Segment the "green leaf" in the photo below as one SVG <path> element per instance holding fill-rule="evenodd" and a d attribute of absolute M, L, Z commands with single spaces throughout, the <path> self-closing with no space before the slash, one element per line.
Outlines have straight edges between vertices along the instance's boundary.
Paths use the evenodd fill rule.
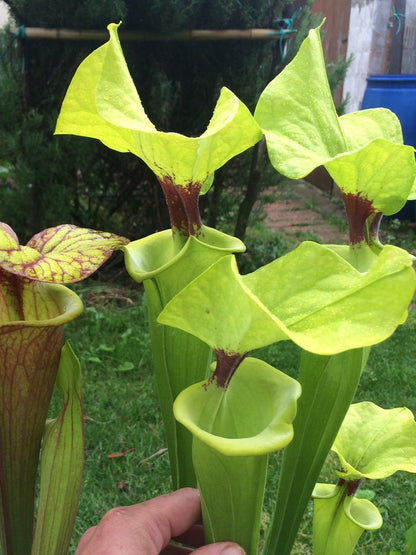
<path fill-rule="evenodd" d="M 396 213 L 403 207 L 409 196 L 415 177 L 416 168 L 413 147 L 397 144 L 381 139 L 376 139 L 365 147 L 355 152 L 340 155 L 324 165 L 345 196 L 346 195 L 359 196 L 371 202 L 372 210 L 388 215 Z"/>
<path fill-rule="evenodd" d="M 302 394 L 298 402 L 297 416 L 294 422 L 294 439 L 284 450 L 274 513 L 266 543 L 265 553 L 284 555 L 291 553 L 298 529 L 320 472 L 355 393 L 368 356 L 369 349 L 354 349 L 332 356 L 322 356 L 302 351 L 298 378 L 302 388 Z"/>
<path fill-rule="evenodd" d="M 106 344 L 101 344 L 98 346 L 98 350 L 106 352 L 113 352 L 115 349 L 115 345 L 110 346 Z"/>
<path fill-rule="evenodd" d="M 370 402 L 363 402 L 351 405 L 332 448 L 337 454 L 340 459 L 342 470 L 336 473 L 346 481 L 364 478 L 375 479 L 386 478 L 398 470 L 416 473 L 416 423 L 412 413 L 408 408 L 383 409 Z"/>
<path fill-rule="evenodd" d="M 42 555 L 46 553 L 52 553 L 56 555 L 65 555 L 68 550 L 76 517 L 82 482 L 83 460 L 83 424 L 81 390 L 81 372 L 79 363 L 70 346 L 67 342 L 63 347 L 56 384 L 62 396 L 62 409 L 60 415 L 54 420 L 47 423 L 43 439 L 41 455 L 40 488 L 39 501 L 34 539 L 32 549 L 32 555 Z"/>
<path fill-rule="evenodd" d="M 387 139 L 393 143 L 399 145 L 403 145 L 403 136 L 400 121 L 396 115 L 388 109 L 382 108 L 370 108 L 372 109 L 362 110 L 345 114 L 339 117 L 339 123 L 346 139 L 348 151 L 359 149 L 378 138 L 382 138 Z"/>
<path fill-rule="evenodd" d="M 159 316 L 158 321 L 163 324 L 179 328 L 198 337 L 214 349 L 224 351 L 228 353 L 243 353 L 288 337 L 284 326 L 274 322 L 272 316 L 265 306 L 258 300 L 244 284 L 238 273 L 237 265 L 234 257 L 228 256 L 222 258 L 187 286 L 171 301 L 165 307 Z"/>
<path fill-rule="evenodd" d="M 379 137 L 401 146 L 403 141 L 400 123 L 397 117 L 389 110 L 382 108 L 376 108 L 348 114 L 338 117 L 334 105 L 329 87 L 321 43 L 319 28 L 310 31 L 294 59 L 266 88 L 260 96 L 255 112 L 255 118 L 265 134 L 270 160 L 275 168 L 282 174 L 295 179 L 304 177 L 318 166 L 327 164 L 341 155 L 349 154 L 362 149 Z M 389 185 L 387 178 L 385 188 Z"/>
<path fill-rule="evenodd" d="M 333 258 L 329 253 L 332 249 L 313 243 L 305 242 L 289 254 L 243 278 L 245 284 L 269 308 L 273 315 L 285 323 L 290 339 L 305 349 L 320 354 L 334 354 L 348 349 L 370 346 L 389 337 L 397 326 L 404 321 L 415 288 L 416 280 L 412 266 L 412 258 L 406 251 L 387 245 L 377 258 L 373 257 L 373 264 L 367 272 L 360 272 L 341 256 Z M 381 296 L 384 300 L 382 308 L 379 303 Z M 403 298 L 397 292 L 402 287 Z"/>
<path fill-rule="evenodd" d="M 245 150 L 260 140 L 262 133 L 246 106 L 229 89 L 223 88 L 207 130 L 199 137 L 186 137 L 177 133 L 158 132 L 145 113 L 124 59 L 117 33 L 118 25 L 109 24 L 110 40 L 87 57 L 78 69 L 67 92 L 57 124 L 56 134 L 68 133 L 96 138 L 111 148 L 124 152 L 128 151 L 143 159 L 161 180 L 168 178 L 175 184 L 185 186 L 191 183 L 202 185 L 213 172 L 239 153 Z"/>
<path fill-rule="evenodd" d="M 415 178 L 412 187 L 412 188 L 409 194 L 408 199 L 409 200 L 416 200 L 416 176 Z"/>
<path fill-rule="evenodd" d="M 407 530 L 406 535 L 406 546 L 405 555 L 413 555 L 416 551 L 416 524 L 414 524 Z"/>
<path fill-rule="evenodd" d="M 180 292 L 165 306 L 157 321 L 166 325 L 177 327 L 198 337 L 216 350 L 241 354 L 277 341 L 290 339 L 303 348 L 318 354 L 333 354 L 350 349 L 372 345 L 387 338 L 404 319 L 415 288 L 416 279 L 412 266 L 412 259 L 406 251 L 389 246 L 385 246 L 369 271 L 363 274 L 329 248 L 310 242 L 305 242 L 292 252 L 246 276 L 239 275 L 235 259 L 230 256 L 220 259 Z M 379 301 L 381 296 L 384 300 L 382 307 Z"/>
<path fill-rule="evenodd" d="M 87 359 L 88 362 L 93 362 L 101 364 L 102 362 L 102 361 L 99 357 L 93 356 L 89 356 Z"/>
<path fill-rule="evenodd" d="M 375 491 L 368 489 L 358 489 L 356 492 L 355 496 L 358 498 L 365 499 L 369 499 L 367 500 L 372 501 L 375 497 Z"/>
<path fill-rule="evenodd" d="M 280 173 L 293 178 L 300 178 L 309 174 L 312 170 L 346 149 L 346 144 L 337 116 L 327 78 L 320 37 L 319 28 L 310 31 L 292 62 L 267 86 L 260 96 L 255 112 L 255 118 L 265 134 L 270 159 L 273 165 Z"/>
<path fill-rule="evenodd" d="M 31 238 L 26 246 L 20 246 L 17 237 L 7 224 L 0 223 L 0 267 L 6 271 L 30 279 L 52 283 L 71 283 L 82 280 L 89 276 L 109 258 L 114 250 L 128 243 L 128 239 L 106 232 L 100 232 L 67 224 L 46 229 Z"/>

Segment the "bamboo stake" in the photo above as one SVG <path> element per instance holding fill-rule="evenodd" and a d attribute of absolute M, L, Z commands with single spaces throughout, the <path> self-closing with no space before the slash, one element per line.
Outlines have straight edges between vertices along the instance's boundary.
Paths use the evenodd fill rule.
<path fill-rule="evenodd" d="M 278 39 L 284 36 L 296 33 L 296 30 L 288 30 L 264 29 L 252 28 L 254 29 L 240 30 L 236 29 L 226 30 L 193 30 L 183 31 L 167 34 L 160 34 L 136 31 L 123 31 L 119 33 L 121 39 L 125 41 L 153 41 L 180 40 L 184 41 L 193 40 L 243 40 L 247 39 L 256 40 L 263 40 Z M 15 35 L 19 34 L 19 38 L 42 39 L 67 40 L 95 40 L 100 41 L 108 37 L 107 31 L 93 30 L 78 30 L 59 28 L 52 29 L 31 27 L 24 27 L 23 31 L 19 32 L 19 28 L 13 27 L 9 30 Z"/>

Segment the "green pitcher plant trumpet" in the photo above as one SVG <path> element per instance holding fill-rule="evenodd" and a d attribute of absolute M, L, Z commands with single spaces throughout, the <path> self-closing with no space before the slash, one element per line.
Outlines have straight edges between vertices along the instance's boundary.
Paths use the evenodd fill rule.
<path fill-rule="evenodd" d="M 21 246 L 13 230 L 6 224 L 0 223 L 0 381 L 2 393 L 0 404 L 0 496 L 2 509 L 0 515 L 0 536 L 1 552 L 10 554 L 66 553 L 71 537 L 80 492 L 83 461 L 83 434 L 79 367 L 76 359 L 68 345 L 61 353 L 64 324 L 77 317 L 83 308 L 80 298 L 73 292 L 61 284 L 75 282 L 88 276 L 109 257 L 113 250 L 125 243 L 125 239 L 109 234 L 63 225 L 48 229 L 34 236 L 26 246 Z M 62 412 L 55 423 L 45 426 L 50 400 L 58 374 L 57 385 L 64 400 Z M 36 479 L 41 443 L 42 447 L 42 470 L 39 505 L 34 540 L 33 535 Z"/>
<path fill-rule="evenodd" d="M 296 179 L 306 176 L 318 166 L 324 166 L 341 190 L 349 226 L 349 246 L 329 246 L 362 274 L 369 272 L 380 254 L 387 249 L 378 240 L 378 227 L 382 214 L 392 215 L 399 210 L 407 200 L 415 198 L 415 183 L 416 167 L 413 147 L 403 145 L 400 122 L 392 112 L 383 108 L 370 109 L 338 116 L 330 92 L 318 28 L 311 30 L 293 60 L 265 89 L 260 96 L 254 115 L 265 135 L 270 161 L 277 170 L 288 177 Z M 275 511 L 266 551 L 289 555 L 303 514 L 323 464 L 355 393 L 369 353 L 367 348 L 353 349 L 327 358 L 303 349 L 298 378 L 302 386 L 302 396 L 298 404 L 294 439 L 284 452 Z M 382 312 L 373 319 L 373 326 L 378 327 L 383 317 Z M 384 308 L 383 302 L 379 301 L 380 311 Z M 409 284 L 413 279 L 409 271 Z"/>
<path fill-rule="evenodd" d="M 191 462 L 190 437 L 187 431 L 175 422 L 172 409 L 174 399 L 185 387 L 206 377 L 211 359 L 210 349 L 198 340 L 175 330 L 163 329 L 155 320 L 165 304 L 190 281 L 217 259 L 230 252 L 242 252 L 245 248 L 241 241 L 203 225 L 199 211 L 199 195 L 208 192 L 214 172 L 231 158 L 258 142 L 263 135 L 246 106 L 228 88 L 223 88 L 206 131 L 199 137 L 187 137 L 177 133 L 158 131 L 147 116 L 128 70 L 117 34 L 118 25 L 108 25 L 110 40 L 91 54 L 79 67 L 66 94 L 56 128 L 56 133 L 67 133 L 96 138 L 111 148 L 124 152 L 131 152 L 143 160 L 155 174 L 162 188 L 169 210 L 171 229 L 131 243 L 124 249 L 127 270 L 136 281 L 144 283 L 149 310 L 153 360 L 161 407 L 168 443 L 174 487 L 195 485 L 195 478 Z"/>
<path fill-rule="evenodd" d="M 416 423 L 412 413 L 408 408 L 383 409 L 370 402 L 362 402 L 351 405 L 349 409 L 332 448 L 339 458 L 341 470 L 335 471 L 339 478 L 337 485 L 317 484 L 313 492 L 314 504 L 314 554 L 319 555 L 350 555 L 364 530 L 373 530 L 382 527 L 382 518 L 377 508 L 369 500 L 353 497 L 363 479 L 383 479 L 398 471 L 416 472 Z"/>
<path fill-rule="evenodd" d="M 294 60 L 268 85 L 260 96 L 255 112 L 255 117 L 264 133 L 271 162 L 278 171 L 293 179 L 304 177 L 317 167 L 323 165 L 342 191 L 349 227 L 351 246 L 362 246 L 365 240 L 365 224 L 368 219 L 378 213 L 391 215 L 399 211 L 408 199 L 416 198 L 415 180 L 416 166 L 413 147 L 404 145 L 399 119 L 390 111 L 383 108 L 370 109 L 338 116 L 330 93 L 320 39 L 319 28 L 310 31 Z M 351 256 L 359 256 L 357 247 Z"/>
<path fill-rule="evenodd" d="M 265 89 L 260 96 L 254 115 L 265 135 L 270 161 L 277 170 L 288 177 L 296 179 L 306 176 L 317 167 L 323 165 L 341 190 L 343 197 L 349 225 L 351 245 L 359 245 L 363 243 L 365 222 L 372 215 L 378 213 L 391 215 L 399 211 L 408 199 L 416 199 L 416 166 L 413 147 L 404 145 L 400 123 L 397 117 L 389 110 L 382 108 L 369 109 L 338 116 L 330 92 L 322 50 L 319 28 L 310 31 L 294 59 Z"/>
<path fill-rule="evenodd" d="M 267 467 L 268 454 L 284 448 L 293 438 L 292 422 L 296 413 L 296 401 L 300 394 L 300 387 L 298 382 L 262 361 L 251 357 L 242 360 L 234 371 L 229 383 L 221 388 L 218 383 L 217 376 L 189 387 L 180 394 L 174 404 L 175 415 L 179 422 L 188 428 L 193 435 L 193 459 L 201 497 L 205 537 L 208 543 L 230 539 L 237 542 L 251 555 L 258 553 L 258 549 Z M 222 366 L 229 366 L 220 355 L 217 364 L 217 374 Z"/>
<path fill-rule="evenodd" d="M 109 147 L 122 152 L 131 152 L 143 160 L 157 176 L 167 201 L 173 232 L 181 246 L 189 235 L 198 235 L 202 224 L 198 207 L 198 198 L 202 188 L 205 193 L 209 188 L 212 174 L 234 156 L 252 146 L 261 139 L 262 133 L 246 106 L 227 88 L 222 89 L 212 117 L 206 131 L 199 137 L 188 137 L 172 132 L 158 132 L 147 116 L 127 67 L 117 33 L 118 25 L 111 23 L 108 27 L 110 40 L 86 58 L 75 73 L 65 97 L 57 123 L 56 132 L 97 138 Z"/>
<path fill-rule="evenodd" d="M 65 343 L 62 349 L 58 372 L 55 384 L 62 398 L 62 410 L 56 419 L 46 421 L 42 442 L 40 465 L 40 488 L 37 507 L 35 532 L 32 544 L 32 553 L 47 553 L 66 554 L 72 536 L 74 524 L 77 512 L 82 480 L 82 471 L 84 455 L 84 448 L 81 379 L 81 369 L 78 360 L 73 352 L 69 343 Z"/>
<path fill-rule="evenodd" d="M 382 525 L 382 517 L 376 506 L 370 500 L 355 497 L 353 489 L 358 484 L 340 481 L 337 485 L 325 484 L 316 484 L 312 496 L 314 500 L 313 535 L 314 555 L 351 555 L 360 537 L 365 530 L 378 530 Z"/>

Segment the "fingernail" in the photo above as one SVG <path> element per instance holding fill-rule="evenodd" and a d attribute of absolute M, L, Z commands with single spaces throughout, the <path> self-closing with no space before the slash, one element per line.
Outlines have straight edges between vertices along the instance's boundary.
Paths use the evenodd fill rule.
<path fill-rule="evenodd" d="M 234 545 L 231 545 L 227 546 L 221 551 L 221 555 L 246 555 L 246 553 L 240 546 Z"/>

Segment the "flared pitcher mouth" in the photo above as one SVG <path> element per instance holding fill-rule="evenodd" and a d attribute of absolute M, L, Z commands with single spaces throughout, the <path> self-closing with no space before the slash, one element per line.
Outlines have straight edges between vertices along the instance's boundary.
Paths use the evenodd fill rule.
<path fill-rule="evenodd" d="M 210 380 L 192 385 L 180 393 L 175 401 L 173 409 L 176 419 L 182 424 L 198 439 L 210 447 L 227 456 L 238 456 L 263 455 L 283 448 L 293 439 L 293 421 L 296 415 L 297 401 L 301 393 L 300 383 L 260 360 L 249 357 L 243 361 L 235 373 L 226 390 L 217 386 L 215 382 Z"/>
<path fill-rule="evenodd" d="M 341 508 L 343 515 L 361 529 L 366 530 L 377 530 L 383 525 L 383 518 L 378 509 L 370 500 L 363 498 L 358 498 L 353 495 L 346 494 L 347 487 L 347 483 L 341 486 L 333 484 L 321 483 L 317 483 L 312 493 L 312 498 L 318 502 L 323 500 L 331 503 L 331 499 L 333 500 L 338 499 L 335 503 L 335 510 Z M 327 518 L 331 518 L 331 514 L 328 510 Z"/>
<path fill-rule="evenodd" d="M 213 251 L 222 252 L 225 254 L 231 252 L 244 252 L 246 246 L 239 239 L 212 228 L 203 225 L 198 236 L 189 236 L 187 240 L 179 252 L 176 252 L 171 229 L 162 231 L 130 243 L 121 248 L 124 254 L 127 271 L 135 280 L 140 281 L 154 277 L 160 274 L 173 265 L 184 256 L 186 252 L 197 245 Z"/>
<path fill-rule="evenodd" d="M 0 322 L 0 333 L 4 333 L 6 328 L 12 328 L 25 326 L 38 327 L 56 327 L 62 325 L 71 321 L 80 315 L 83 310 L 83 304 L 81 299 L 75 292 L 63 285 L 35 282 L 28 282 L 24 285 L 27 293 L 27 287 L 32 288 L 28 295 L 32 295 L 33 305 L 29 305 L 29 299 L 25 298 L 23 304 L 23 313 L 29 313 L 23 318 L 16 318 Z"/>

